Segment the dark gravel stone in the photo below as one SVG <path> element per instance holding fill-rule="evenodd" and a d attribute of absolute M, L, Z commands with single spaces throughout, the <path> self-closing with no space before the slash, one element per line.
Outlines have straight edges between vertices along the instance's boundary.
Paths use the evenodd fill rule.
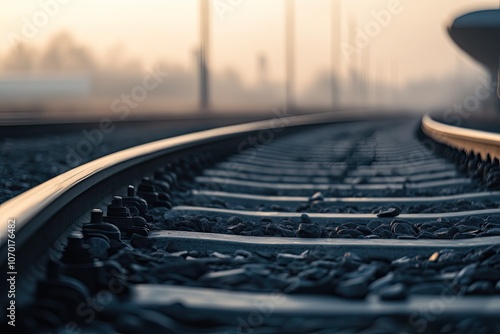
<path fill-rule="evenodd" d="M 235 256 L 243 256 L 245 258 L 250 258 L 252 255 L 252 253 L 248 251 L 241 249 L 234 252 Z"/>
<path fill-rule="evenodd" d="M 310 280 L 317 281 L 321 279 L 326 276 L 329 272 L 329 270 L 320 268 L 311 268 L 306 270 L 302 271 L 298 274 L 298 277 Z"/>
<path fill-rule="evenodd" d="M 349 229 L 355 229 L 360 226 L 358 223 L 350 222 L 346 222 L 341 225 L 341 227 Z"/>
<path fill-rule="evenodd" d="M 310 206 L 308 203 L 305 203 L 301 204 L 297 207 L 295 211 L 297 212 L 301 212 L 307 210 L 309 210 Z"/>
<path fill-rule="evenodd" d="M 480 266 L 474 271 L 472 275 L 475 281 L 476 280 L 484 280 L 496 282 L 496 281 L 500 280 L 500 269 L 497 269 L 491 268 L 499 264 L 495 261 L 494 260 L 492 266 L 492 267 L 481 266 Z"/>
<path fill-rule="evenodd" d="M 372 230 L 367 227 L 363 226 L 359 226 L 355 229 L 358 231 L 364 234 L 364 235 L 368 235 L 372 234 Z"/>
<path fill-rule="evenodd" d="M 173 261 L 171 262 L 165 263 L 150 270 L 149 274 L 154 276 L 160 279 L 168 279 L 170 276 L 170 274 L 174 274 L 192 279 L 196 279 L 206 273 L 210 269 L 206 263 L 198 261 Z"/>
<path fill-rule="evenodd" d="M 294 228 L 280 224 L 279 227 L 279 233 L 284 237 L 296 237 L 296 233 L 294 229 Z"/>
<path fill-rule="evenodd" d="M 396 222 L 396 223 L 392 225 L 392 232 L 394 233 L 408 235 L 415 236 L 416 234 L 415 230 L 413 228 L 410 224 L 403 222 Z"/>
<path fill-rule="evenodd" d="M 305 258 L 305 254 L 303 253 L 299 255 L 295 254 L 283 253 L 278 253 L 276 257 L 277 261 L 281 264 L 289 264 L 293 262 L 298 260 L 302 260 Z"/>
<path fill-rule="evenodd" d="M 485 219 L 485 222 L 489 223 L 500 224 L 500 216 L 498 215 L 493 215 L 495 216 L 490 216 Z"/>
<path fill-rule="evenodd" d="M 252 230 L 249 235 L 254 236 L 263 236 L 265 235 L 263 231 L 257 228 L 257 229 Z"/>
<path fill-rule="evenodd" d="M 474 295 L 481 294 L 490 294 L 494 291 L 494 287 L 492 283 L 488 281 L 476 281 L 468 287 L 466 293 L 469 294 L 476 294 Z"/>
<path fill-rule="evenodd" d="M 228 219 L 228 223 L 231 225 L 239 224 L 243 222 L 243 221 L 240 217 L 236 216 L 233 216 Z"/>
<path fill-rule="evenodd" d="M 462 239 L 475 238 L 476 236 L 476 234 L 472 233 L 458 233 L 453 236 L 453 239 Z"/>
<path fill-rule="evenodd" d="M 436 239 L 437 237 L 436 235 L 430 232 L 426 231 L 423 231 L 419 233 L 418 236 L 419 239 Z"/>
<path fill-rule="evenodd" d="M 448 235 L 450 238 L 454 238 L 452 237 L 459 232 L 458 228 L 454 226 L 453 226 L 448 229 Z"/>
<path fill-rule="evenodd" d="M 435 234 L 438 239 L 451 239 L 451 238 L 447 230 L 443 230 L 445 231 L 436 232 Z"/>
<path fill-rule="evenodd" d="M 274 236 L 278 236 L 279 234 L 280 229 L 279 228 L 276 224 L 270 224 L 266 225 L 264 233 L 267 235 Z"/>
<path fill-rule="evenodd" d="M 459 232 L 462 233 L 477 231 L 478 231 L 478 228 L 474 226 L 464 225 L 461 223 L 457 226 L 456 226 Z"/>
<path fill-rule="evenodd" d="M 407 290 L 405 285 L 401 283 L 397 283 L 392 285 L 384 287 L 380 289 L 379 294 L 380 299 L 385 300 L 401 300 L 406 298 L 407 296 Z"/>
<path fill-rule="evenodd" d="M 349 280 L 340 282 L 336 288 L 335 293 L 340 296 L 347 298 L 351 298 L 356 299 L 365 298 L 368 293 L 368 285 L 366 279 L 363 277 L 356 277 L 358 278 L 353 278 Z"/>
<path fill-rule="evenodd" d="M 322 233 L 321 229 L 317 224 L 307 223 L 301 223 L 299 226 L 297 234 L 299 237 L 306 238 L 320 238 Z"/>
<path fill-rule="evenodd" d="M 492 236 L 499 236 L 500 234 L 500 228 L 494 228 L 492 229 L 491 229 L 485 232 L 487 234 L 485 235 Z"/>
<path fill-rule="evenodd" d="M 449 287 L 445 284 L 441 282 L 436 282 L 432 283 L 420 283 L 413 286 L 409 289 L 408 294 L 413 295 L 439 295 L 443 293 L 449 293 Z"/>
<path fill-rule="evenodd" d="M 189 251 L 188 254 L 191 257 L 198 257 L 202 254 L 198 251 L 194 250 L 193 251 Z"/>
<path fill-rule="evenodd" d="M 236 234 L 240 234 L 241 232 L 247 228 L 247 225 L 243 223 L 239 223 L 235 225 L 233 225 L 228 227 L 228 231 L 229 230 Z"/>
<path fill-rule="evenodd" d="M 438 238 L 443 239 L 451 239 L 453 238 L 455 234 L 459 233 L 459 229 L 453 226 L 449 228 L 446 228 L 444 227 L 440 229 L 435 233 Z"/>
<path fill-rule="evenodd" d="M 388 210 L 382 211 L 377 214 L 378 217 L 395 217 L 399 215 L 400 213 L 401 212 L 397 209 L 395 208 L 389 208 Z"/>
<path fill-rule="evenodd" d="M 148 237 L 141 236 L 137 234 L 133 234 L 131 238 L 130 244 L 134 247 L 137 248 L 151 249 L 154 248 L 154 242 L 153 240 L 148 238 Z"/>
<path fill-rule="evenodd" d="M 484 223 L 484 219 L 480 217 L 470 216 L 471 217 L 466 217 L 461 220 L 461 221 L 464 225 L 471 226 L 479 227 Z"/>
<path fill-rule="evenodd" d="M 384 230 L 389 231 L 391 230 L 390 226 L 387 224 L 382 224 L 380 225 L 374 229 L 373 230 L 374 233 L 377 233 Z"/>
<path fill-rule="evenodd" d="M 357 230 L 351 229 L 343 229 L 338 232 L 338 235 L 342 236 L 346 236 L 346 235 L 351 237 L 352 238 L 356 238 L 360 236 L 364 236 L 365 235 L 361 232 Z"/>
<path fill-rule="evenodd" d="M 500 228 L 500 224 L 490 223 L 485 222 L 484 227 L 485 229 L 489 229 Z"/>
<path fill-rule="evenodd" d="M 415 236 L 407 235 L 399 235 L 395 238 L 397 239 L 408 240 L 412 240 L 419 239 Z"/>
<path fill-rule="evenodd" d="M 389 239 L 395 238 L 394 234 L 390 232 L 387 228 L 383 228 L 379 227 L 372 232 L 376 235 L 377 235 L 382 238 Z"/>
<path fill-rule="evenodd" d="M 382 221 L 374 220 L 373 220 L 369 222 L 366 226 L 368 228 L 372 230 L 376 229 L 378 227 L 384 223 Z"/>
<path fill-rule="evenodd" d="M 469 285 L 472 281 L 473 277 L 472 276 L 474 272 L 475 272 L 477 267 L 477 263 L 473 263 L 463 267 L 460 271 L 456 276 L 454 279 L 454 283 L 460 285 Z"/>
<path fill-rule="evenodd" d="M 249 276 L 246 269 L 241 268 L 239 269 L 233 269 L 208 273 L 199 278 L 199 282 L 210 282 L 214 281 L 220 284 L 225 284 L 231 286 L 233 286 L 248 283 L 249 281 Z"/>
<path fill-rule="evenodd" d="M 389 272 L 388 274 L 374 281 L 370 284 L 369 289 L 372 292 L 378 293 L 384 288 L 396 283 L 397 278 L 394 272 Z"/>
<path fill-rule="evenodd" d="M 324 199 L 324 197 L 322 193 L 320 192 L 316 192 L 316 193 L 312 195 L 309 199 L 310 202 L 319 201 L 323 201 Z"/>
<path fill-rule="evenodd" d="M 306 214 L 302 214 L 301 217 L 301 222 L 307 224 L 312 223 L 311 218 Z"/>
<path fill-rule="evenodd" d="M 347 270 L 353 270 L 358 268 L 363 262 L 361 258 L 356 253 L 348 252 L 346 253 L 345 253 L 341 260 L 341 263 L 343 267 Z"/>
<path fill-rule="evenodd" d="M 271 208 L 272 211 L 282 212 L 286 212 L 287 210 L 287 209 L 281 206 L 276 204 L 272 204 L 270 208 Z"/>
<path fill-rule="evenodd" d="M 179 228 L 183 227 L 189 229 L 193 231 L 202 232 L 203 230 L 202 224 L 200 220 L 195 218 L 193 219 L 188 221 L 184 221 L 177 224 L 177 225 Z"/>

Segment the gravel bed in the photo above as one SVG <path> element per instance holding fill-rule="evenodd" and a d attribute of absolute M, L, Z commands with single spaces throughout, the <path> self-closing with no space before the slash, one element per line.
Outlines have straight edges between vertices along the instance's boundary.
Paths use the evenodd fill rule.
<path fill-rule="evenodd" d="M 13 197 L 72 168 L 108 154 L 137 145 L 209 127 L 209 124 L 203 126 L 188 122 L 181 124 L 175 122 L 168 124 L 160 122 L 156 124 L 147 123 L 131 124 L 115 124 L 114 130 L 110 133 L 100 132 L 101 138 L 96 132 L 99 128 L 90 125 L 86 128 L 63 132 L 53 133 L 40 133 L 35 135 L 0 137 L 0 203 Z M 96 136 L 92 144 L 84 133 Z"/>
<path fill-rule="evenodd" d="M 380 204 L 363 205 L 335 203 L 324 202 L 319 200 L 308 202 L 298 203 L 294 205 L 266 204 L 244 204 L 236 205 L 211 196 L 193 198 L 188 194 L 183 201 L 176 198 L 177 202 L 176 205 L 203 206 L 213 208 L 270 212 L 293 212 L 326 213 L 371 213 L 376 214 L 386 211 L 391 208 L 395 208 L 400 213 L 408 214 L 427 213 L 456 212 L 499 208 L 500 204 L 489 200 L 473 201 L 465 200 L 461 199 L 453 202 L 438 202 L 431 204 L 426 203 L 406 204 L 387 203 L 382 205 Z"/>
<path fill-rule="evenodd" d="M 380 219 L 371 221 L 366 224 L 361 224 L 354 221 L 348 221 L 339 225 L 338 220 L 321 224 L 314 223 L 307 214 L 303 214 L 299 220 L 293 219 L 284 219 L 280 222 L 273 222 L 269 217 L 251 221 L 235 216 L 228 218 L 198 214 L 194 215 L 182 215 L 160 207 L 149 210 L 155 221 L 154 228 L 164 230 L 175 230 L 240 235 L 253 236 L 297 237 L 308 238 L 326 238 L 391 239 L 462 239 L 500 235 L 500 216 L 490 216 L 485 218 L 472 216 L 459 219 L 450 219 L 442 218 L 432 221 L 415 223 L 405 220 L 396 218 L 390 221 Z"/>
<path fill-rule="evenodd" d="M 351 299 L 363 299 L 369 296 L 376 296 L 382 300 L 402 300 L 411 295 L 445 295 L 449 297 L 467 295 L 500 295 L 500 246 L 492 246 L 467 252 L 444 250 L 434 253 L 429 258 L 421 256 L 400 258 L 392 261 L 381 256 L 361 257 L 354 253 L 346 253 L 342 256 L 336 256 L 325 251 L 308 250 L 300 254 L 289 252 L 278 253 L 261 251 L 253 253 L 242 249 L 230 254 L 215 252 L 204 253 L 194 250 L 182 250 L 170 245 L 164 250 L 151 245 L 145 237 L 133 234 L 130 244 L 133 248 L 125 248 L 110 257 L 126 269 L 128 282 L 134 284 L 140 283 L 165 284 L 260 292 L 280 292 L 292 294 L 309 294 L 330 295 Z"/>

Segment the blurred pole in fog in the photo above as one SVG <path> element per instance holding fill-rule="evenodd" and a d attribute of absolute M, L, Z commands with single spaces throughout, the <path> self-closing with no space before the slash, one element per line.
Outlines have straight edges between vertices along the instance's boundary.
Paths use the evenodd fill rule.
<path fill-rule="evenodd" d="M 267 66 L 267 59 L 265 55 L 264 54 L 260 54 L 257 58 L 257 76 L 259 84 L 259 85 L 263 86 L 267 86 L 268 81 Z"/>
<path fill-rule="evenodd" d="M 339 82 L 340 78 L 341 60 L 339 56 L 340 52 L 341 38 L 341 19 L 340 15 L 341 9 L 341 0 L 331 0 L 331 40 L 330 44 L 331 48 L 331 98 L 332 108 L 336 108 L 340 105 Z"/>
<path fill-rule="evenodd" d="M 356 71 L 358 71 L 356 67 L 358 62 L 358 53 L 356 52 L 355 54 L 350 56 L 351 58 L 349 62 L 349 66 L 348 70 L 349 76 L 349 81 L 348 83 L 350 88 L 349 101 L 348 103 L 352 106 L 357 103 L 358 84 L 357 75 Z M 351 16 L 349 20 L 348 34 L 349 38 L 349 45 L 356 45 L 356 31 L 355 33 L 356 24 L 355 19 Z"/>
<path fill-rule="evenodd" d="M 199 96 L 200 110 L 203 111 L 207 111 L 210 105 L 209 94 L 209 71 L 208 67 L 209 55 L 209 28 L 210 0 L 199 0 L 200 8 L 200 86 L 200 98 Z"/>
<path fill-rule="evenodd" d="M 378 89 L 377 90 L 378 94 L 377 95 L 378 106 L 383 109 L 386 105 L 386 74 L 385 76 L 386 70 L 384 64 L 379 64 L 377 68 Z"/>
<path fill-rule="evenodd" d="M 394 91 L 394 73 L 395 66 L 393 62 L 392 61 L 388 63 L 387 74 L 388 78 L 387 79 L 388 84 L 387 85 L 388 105 L 389 108 L 393 105 L 395 96 Z"/>
<path fill-rule="evenodd" d="M 398 100 L 399 96 L 398 97 L 399 87 L 399 70 L 398 63 L 394 63 L 393 66 L 393 70 L 392 89 L 393 99 L 392 103 L 394 107 L 395 106 L 398 104 Z"/>
<path fill-rule="evenodd" d="M 359 74 L 360 80 L 359 84 L 360 88 L 360 101 L 362 105 L 362 106 L 366 107 L 368 99 L 367 90 L 367 65 L 368 61 L 367 58 L 369 50 L 369 45 L 368 45 L 363 49 L 361 50 L 360 59 Z"/>
<path fill-rule="evenodd" d="M 371 82 L 370 75 L 370 70 L 371 50 L 370 46 L 369 44 L 366 48 L 364 55 L 365 55 L 364 60 L 364 84 L 365 104 L 366 106 L 370 106 L 371 96 L 371 90 L 370 92 L 371 87 L 370 82 Z"/>
<path fill-rule="evenodd" d="M 294 81 L 295 77 L 294 58 L 294 32 L 295 28 L 294 13 L 295 12 L 294 3 L 295 0 L 284 0 L 286 8 L 285 9 L 285 24 L 286 22 L 285 31 L 285 37 L 286 43 L 285 47 L 286 51 L 285 53 L 286 61 L 285 60 L 286 66 L 286 83 L 285 96 L 286 110 L 293 111 L 295 102 L 294 99 Z"/>
<path fill-rule="evenodd" d="M 356 82 L 355 84 L 356 100 L 357 106 L 361 106 L 363 97 L 362 86 L 362 78 L 363 74 L 362 69 L 362 53 L 364 52 L 364 48 L 361 48 L 361 50 L 355 54 L 355 78 Z M 360 29 L 358 26 L 359 22 L 358 18 L 357 13 L 354 19 L 354 29 L 353 34 L 355 43 L 358 41 L 358 29 Z M 358 44 L 351 44 L 356 45 Z"/>

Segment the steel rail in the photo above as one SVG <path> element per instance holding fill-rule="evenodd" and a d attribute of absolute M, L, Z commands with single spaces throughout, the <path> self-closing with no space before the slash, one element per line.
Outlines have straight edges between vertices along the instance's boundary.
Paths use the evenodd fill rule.
<path fill-rule="evenodd" d="M 495 158 L 500 159 L 500 134 L 465 128 L 445 124 L 432 119 L 430 115 L 426 115 L 422 118 L 421 127 L 423 132 L 437 142 L 478 154 L 480 154 L 483 159 L 489 154 L 491 158 Z"/>
<path fill-rule="evenodd" d="M 8 225 L 15 222 L 16 262 L 16 270 L 20 276 L 31 268 L 52 246 L 72 226 L 101 199 L 124 187 L 123 180 L 140 180 L 141 177 L 155 169 L 184 155 L 206 151 L 210 147 L 219 147 L 218 152 L 231 153 L 248 147 L 243 145 L 250 134 L 257 134 L 261 131 L 269 131 L 275 136 L 299 127 L 315 126 L 336 122 L 349 122 L 373 118 L 365 115 L 354 115 L 348 112 L 336 112 L 296 116 L 277 117 L 273 119 L 223 127 L 188 134 L 144 144 L 108 155 L 75 168 L 39 185 L 0 205 L 0 254 L 7 254 Z M 0 258 L 0 268 L 7 272 L 8 263 L 7 256 Z M 4 305 L 7 295 L 0 297 L 0 305 Z M 0 283 L 2 289 L 6 284 L 5 280 Z"/>
<path fill-rule="evenodd" d="M 0 206 L 0 250 L 6 250 L 7 228 L 9 221 L 16 220 L 16 246 L 31 255 L 18 258 L 21 271 L 33 265 L 58 237 L 75 224 L 88 209 L 101 199 L 126 185 L 124 181 L 136 180 L 160 166 L 179 157 L 217 147 L 221 156 L 240 150 L 248 135 L 263 131 L 274 131 L 278 135 L 284 127 L 275 120 L 274 124 L 262 121 L 208 130 L 154 142 L 118 152 L 78 167 L 32 189 Z M 312 239 L 240 236 L 178 231 L 152 232 L 149 238 L 156 243 L 169 244 L 173 243 L 177 246 L 213 250 L 218 248 L 222 250 L 246 248 L 257 249 L 268 248 L 276 250 L 322 248 L 332 249 L 341 254 L 352 250 L 362 254 L 385 254 L 391 258 L 432 253 L 443 248 L 454 249 L 462 251 L 499 243 L 500 237 L 486 237 L 467 240 L 412 240 L 396 241 L 383 239 L 373 240 Z M 277 213 L 214 209 L 181 206 L 173 208 L 173 213 L 183 212 L 210 213 L 251 217 L 265 216 L 275 218 L 289 217 L 300 218 L 301 213 Z M 354 121 L 358 119 L 349 115 L 334 118 L 326 114 L 286 117 L 286 128 L 313 126 L 328 122 Z M 142 291 L 148 297 L 133 300 L 147 302 L 160 291 L 166 292 L 170 290 L 185 291 L 176 287 L 136 286 L 132 288 L 136 297 Z M 403 184 L 400 188 L 421 188 L 468 183 L 468 179 L 453 179 L 440 181 Z M 342 218 L 375 219 L 373 214 L 320 214 L 310 213 L 310 217 L 319 219 Z M 448 213 L 448 217 L 461 217 L 467 215 L 500 214 L 500 209 Z M 404 214 L 397 217 L 417 220 L 441 217 L 441 214 Z M 452 314 L 469 309 L 468 299 L 460 302 L 446 311 Z M 387 183 L 366 185 L 349 185 L 349 189 L 386 189 Z M 497 314 L 500 307 L 496 298 L 492 298 L 488 313 Z M 191 288 L 186 288 L 186 302 L 208 297 L 204 291 L 190 299 L 187 295 Z M 300 309 L 305 310 L 300 298 L 286 297 Z M 261 187 L 257 182 L 234 182 L 237 186 L 242 184 L 250 188 Z M 197 181 L 217 181 L 217 178 L 197 177 Z M 278 188 L 295 189 L 296 185 L 280 184 Z M 166 298 L 156 296 L 155 303 L 162 305 Z M 5 256 L 0 262 L 1 268 L 6 267 L 7 260 Z M 343 304 L 339 301 L 333 309 L 339 310 Z M 248 298 L 247 305 L 255 300 L 258 296 Z M 405 313 L 418 309 L 409 307 Z M 397 306 L 389 309 L 391 315 Z M 362 309 L 369 310 L 373 303 Z M 229 292 L 232 297 L 240 293 Z M 213 308 L 213 304 L 200 307 Z M 219 307 L 227 307 L 221 301 Z M 485 300 L 478 299 L 477 305 Z M 394 166 L 386 163 L 383 167 Z M 342 189 L 342 185 L 333 185 Z M 313 304 L 317 299 L 310 299 Z M 403 181 L 408 178 L 398 178 Z"/>

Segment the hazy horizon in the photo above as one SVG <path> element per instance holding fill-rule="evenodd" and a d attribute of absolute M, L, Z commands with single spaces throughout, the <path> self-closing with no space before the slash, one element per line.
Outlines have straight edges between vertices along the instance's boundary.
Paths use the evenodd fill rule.
<path fill-rule="evenodd" d="M 31 73 L 79 73 L 90 81 L 87 93 L 117 94 L 140 80 L 146 69 L 161 63 L 171 73 L 165 82 L 172 105 L 197 104 L 197 69 L 196 54 L 199 46 L 198 29 L 198 1 L 192 0 L 154 2 L 118 1 L 97 2 L 93 0 L 82 2 L 49 0 L 38 3 L 7 2 L 0 16 L 2 20 L 0 46 L 0 77 Z M 341 86 L 342 98 L 349 104 L 383 103 L 385 98 L 376 98 L 386 94 L 386 104 L 397 106 L 404 103 L 413 108 L 422 100 L 422 108 L 438 108 L 451 103 L 477 85 L 487 74 L 483 68 L 458 49 L 448 37 L 445 27 L 456 15 L 472 10 L 498 7 L 497 1 L 446 0 L 432 1 L 337 0 L 341 5 L 341 19 L 337 26 L 342 30 L 333 70 Z M 284 79 L 284 0 L 243 0 L 230 7 L 221 7 L 222 0 L 213 0 L 211 8 L 210 55 L 209 59 L 214 106 L 244 104 L 262 100 L 265 106 L 282 103 Z M 298 104 L 328 106 L 330 102 L 331 49 L 331 0 L 295 0 L 296 97 Z M 359 48 L 360 52 L 347 56 L 346 47 L 357 46 L 363 33 L 366 44 Z M 380 13 L 389 11 L 392 7 L 399 9 L 384 22 L 380 20 Z M 371 23 L 379 24 L 379 31 L 366 38 Z M 17 42 L 22 42 L 22 53 L 13 51 Z M 48 21 L 42 25 L 44 13 Z M 365 90 L 372 96 L 361 95 Z"/>

